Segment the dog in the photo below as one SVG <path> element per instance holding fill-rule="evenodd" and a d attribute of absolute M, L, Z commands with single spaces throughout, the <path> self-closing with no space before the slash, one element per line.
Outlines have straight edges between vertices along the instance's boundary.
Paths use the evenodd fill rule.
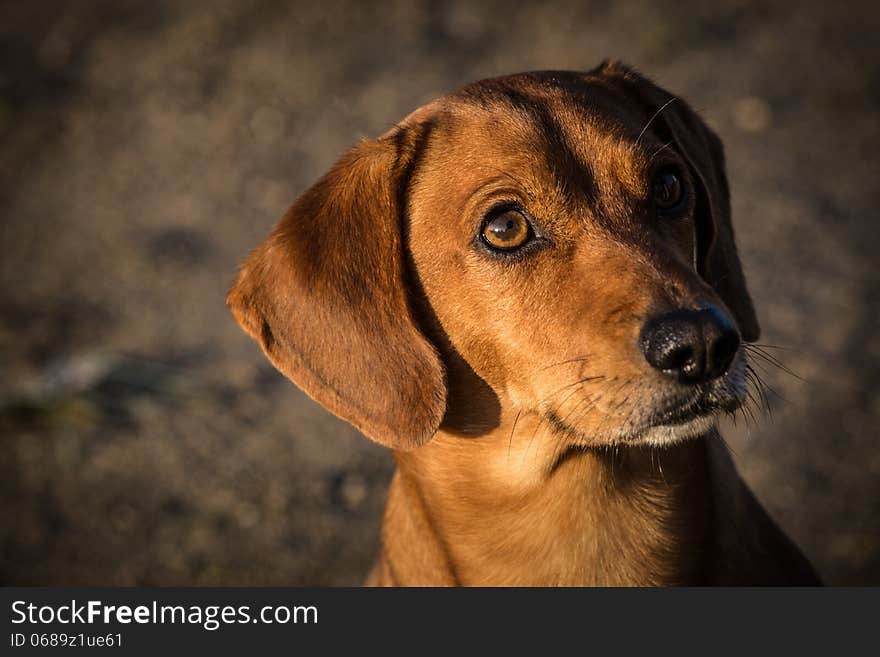
<path fill-rule="evenodd" d="M 358 143 L 292 205 L 265 242 L 248 257 L 226 299 L 236 320 L 260 345 L 275 367 L 326 408 L 393 452 L 396 464 L 383 521 L 381 553 L 367 585 L 553 586 L 814 585 L 820 582 L 809 562 L 770 518 L 741 480 L 718 432 L 717 420 L 743 405 L 747 392 L 747 346 L 760 332 L 735 245 L 722 143 L 689 106 L 626 65 L 607 61 L 589 72 L 533 72 L 479 81 L 421 107 L 380 137 Z"/>

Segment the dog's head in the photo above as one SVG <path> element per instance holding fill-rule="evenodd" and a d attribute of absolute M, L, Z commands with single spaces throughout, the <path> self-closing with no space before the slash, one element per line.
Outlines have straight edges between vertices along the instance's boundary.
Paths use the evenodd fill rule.
<path fill-rule="evenodd" d="M 536 413 L 576 444 L 588 446 L 623 442 L 663 444 L 706 432 L 721 411 L 734 409 L 745 397 L 745 361 L 740 342 L 756 340 L 759 330 L 735 248 L 721 142 L 685 103 L 624 66 L 607 63 L 588 73 L 540 72 L 479 81 L 419 109 L 381 138 L 360 142 L 294 203 L 269 237 L 247 260 L 227 300 L 234 314 L 279 369 L 323 405 L 384 445 L 405 450 L 427 442 L 443 422 L 467 432 L 487 405 L 455 391 L 468 376 L 490 391 L 497 407 L 513 413 Z"/>

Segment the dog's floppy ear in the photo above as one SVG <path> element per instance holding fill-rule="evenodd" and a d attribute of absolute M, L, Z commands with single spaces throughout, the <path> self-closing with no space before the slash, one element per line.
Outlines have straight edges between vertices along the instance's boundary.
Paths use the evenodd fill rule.
<path fill-rule="evenodd" d="M 341 157 L 331 170 L 294 203 L 267 238 L 246 260 L 226 300 L 239 324 L 260 343 L 270 362 L 318 402 L 380 444 L 397 449 L 411 449 L 428 441 L 438 428 L 446 409 L 445 371 L 436 351 L 418 328 L 407 295 L 402 219 L 405 187 L 426 126 L 414 126 L 393 131 L 387 137 L 362 142 Z"/>
<path fill-rule="evenodd" d="M 637 96 L 646 107 L 653 128 L 665 128 L 677 149 L 686 160 L 699 187 L 696 209 L 696 243 L 695 264 L 698 272 L 713 288 L 735 317 L 744 340 L 752 342 L 760 337 L 760 328 L 746 284 L 737 250 L 731 217 L 730 198 L 722 142 L 682 99 L 672 96 L 633 70 L 617 63 L 605 63 L 594 72 L 623 84 L 629 94 Z"/>

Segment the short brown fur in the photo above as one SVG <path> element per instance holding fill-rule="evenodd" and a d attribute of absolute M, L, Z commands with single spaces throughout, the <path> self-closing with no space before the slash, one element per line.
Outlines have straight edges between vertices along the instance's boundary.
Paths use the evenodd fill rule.
<path fill-rule="evenodd" d="M 381 556 L 367 583 L 379 585 L 577 585 L 818 584 L 810 565 L 761 508 L 738 475 L 712 420 L 692 436 L 660 423 L 662 412 L 686 393 L 648 368 L 637 346 L 640 327 L 656 312 L 714 304 L 731 315 L 744 341 L 755 341 L 760 332 L 736 251 L 721 142 L 686 104 L 623 65 L 607 63 L 588 73 L 542 72 L 479 81 L 417 110 L 381 138 L 359 143 L 293 205 L 269 237 L 246 261 L 227 300 L 238 321 L 261 345 L 275 366 L 323 405 L 393 451 L 398 467 L 390 489 L 383 527 Z M 493 253 L 478 237 L 484 216 L 500 203 L 515 204 L 536 221 L 536 238 L 515 255 Z M 652 172 L 663 163 L 680 167 L 690 193 L 687 208 L 676 221 L 657 221 L 647 202 Z M 725 412 L 743 401 L 746 354 L 740 349 L 727 374 L 703 392 Z"/>

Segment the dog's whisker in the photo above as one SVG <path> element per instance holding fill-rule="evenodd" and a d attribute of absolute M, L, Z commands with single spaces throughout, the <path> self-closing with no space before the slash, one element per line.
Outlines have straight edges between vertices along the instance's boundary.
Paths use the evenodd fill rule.
<path fill-rule="evenodd" d="M 550 364 L 542 368 L 541 372 L 554 367 L 555 367 L 576 362 L 582 362 L 587 360 L 591 357 L 585 355 L 585 356 L 576 357 Z"/>
<path fill-rule="evenodd" d="M 777 345 L 773 345 L 761 343 L 745 343 L 744 347 L 752 347 L 764 349 L 773 349 L 792 352 L 797 353 L 801 352 L 801 350 L 791 347 Z"/>
<path fill-rule="evenodd" d="M 749 354 L 749 363 L 753 365 L 761 367 L 763 371 L 769 372 L 773 372 L 778 369 L 780 369 L 778 364 L 767 358 L 761 353 L 750 351 Z"/>
<path fill-rule="evenodd" d="M 788 400 L 762 378 L 755 369 L 748 365 L 747 369 L 746 376 L 751 378 L 762 391 L 770 392 L 784 402 L 788 403 Z"/>
<path fill-rule="evenodd" d="M 757 363 L 754 363 L 747 366 L 745 373 L 746 380 L 754 385 L 765 385 L 764 376 L 771 376 L 774 372 Z"/>
<path fill-rule="evenodd" d="M 769 375 L 768 367 L 772 366 L 778 369 L 782 369 L 781 366 L 771 361 L 765 359 L 763 360 L 753 360 L 747 367 L 746 376 L 751 379 L 766 399 L 766 393 L 768 392 L 784 402 L 788 403 L 788 400 L 773 387 L 765 381 L 758 371 L 757 367 Z M 803 382 L 805 380 L 792 372 L 787 372 L 796 377 Z M 767 405 L 769 409 L 769 398 L 767 398 Z"/>
<path fill-rule="evenodd" d="M 675 142 L 669 141 L 664 144 L 656 150 L 654 152 L 650 157 L 648 163 L 650 164 L 657 155 L 664 150 L 670 147 Z"/>
<path fill-rule="evenodd" d="M 602 435 L 606 433 L 606 425 L 613 420 L 612 413 L 607 412 L 597 428 L 597 434 Z M 630 379 L 623 379 L 608 396 L 613 399 L 615 397 L 630 384 Z M 614 380 L 618 380 L 616 376 Z M 578 421 L 582 420 L 578 417 Z"/>
<path fill-rule="evenodd" d="M 535 426 L 532 432 L 520 463 L 525 463 L 527 457 L 538 431 L 546 419 L 545 414 L 538 412 L 538 421 Z"/>
<path fill-rule="evenodd" d="M 512 443 L 513 437 L 515 432 L 516 426 L 519 420 L 522 410 L 518 409 L 516 414 L 510 434 L 508 442 L 507 457 L 509 460 Z"/>
<path fill-rule="evenodd" d="M 598 376 L 588 376 L 580 379 L 576 381 L 565 385 L 558 389 L 554 394 L 557 394 L 562 391 L 572 387 L 593 381 L 602 380 L 604 379 L 604 377 Z"/>
<path fill-rule="evenodd" d="M 555 406 L 555 411 L 557 411 L 567 402 L 569 398 L 575 394 L 587 383 L 605 379 L 601 376 L 585 377 L 581 379 L 563 386 L 555 390 L 549 395 L 538 402 L 538 408 L 550 404 L 553 398 L 564 390 L 571 388 L 573 389 L 559 402 Z"/>
<path fill-rule="evenodd" d="M 746 351 L 751 354 L 757 356 L 770 363 L 783 369 L 785 366 L 777 357 L 763 349 L 754 345 L 746 345 Z"/>
<path fill-rule="evenodd" d="M 768 392 L 783 402 L 788 403 L 788 399 L 776 390 L 774 387 L 767 383 L 757 370 L 754 370 L 750 373 L 747 372 L 746 376 L 766 397 Z M 762 371 L 767 372 L 762 367 Z M 768 404 L 769 402 L 769 396 L 768 398 Z"/>
<path fill-rule="evenodd" d="M 765 402 L 764 395 L 760 391 L 759 387 L 755 385 L 755 391 L 754 393 L 750 390 L 746 392 L 746 399 L 756 407 L 760 406 L 762 412 L 769 413 L 770 411 Z M 757 399 L 755 396 L 757 394 Z"/>
<path fill-rule="evenodd" d="M 742 417 L 744 423 L 748 432 L 751 427 L 751 422 L 746 408 L 746 404 L 748 400 L 748 396 L 745 401 L 731 411 L 731 414 L 734 419 L 738 416 Z"/>
<path fill-rule="evenodd" d="M 803 382 L 807 381 L 788 367 L 774 356 L 765 352 L 762 348 L 752 344 L 747 344 L 744 345 L 748 353 L 756 356 L 766 362 L 780 369 L 791 376 Z"/>
<path fill-rule="evenodd" d="M 559 419 L 559 424 L 563 428 L 570 427 L 569 420 L 571 416 L 584 406 L 586 406 L 586 410 L 583 412 L 587 412 L 592 405 L 593 404 L 594 396 L 586 396 L 577 402 L 569 411 L 564 418 Z M 554 415 L 558 413 L 565 401 L 558 405 L 554 411 Z M 579 417 L 583 415 L 582 412 Z"/>
<path fill-rule="evenodd" d="M 760 386 L 754 379 L 751 375 L 747 373 L 746 377 L 748 381 L 751 385 L 747 387 L 745 392 L 747 400 L 755 401 L 755 395 L 756 393 L 760 395 Z M 752 388 L 756 391 L 753 394 Z"/>
<path fill-rule="evenodd" d="M 555 404 L 554 413 L 558 413 L 568 400 L 574 395 L 582 389 L 584 384 L 594 380 L 590 377 L 575 382 L 566 386 L 564 386 L 542 401 L 539 405 L 549 404 L 552 398 L 567 388 L 572 388 L 559 403 Z"/>
<path fill-rule="evenodd" d="M 634 143 L 633 150 L 637 147 L 641 139 L 644 135 L 647 130 L 652 123 L 667 107 L 678 99 L 673 96 L 656 111 L 651 117 L 642 129 Z"/>
<path fill-rule="evenodd" d="M 751 427 L 753 425 L 757 426 L 757 420 L 754 414 L 753 410 L 748 402 L 742 406 L 744 411 L 750 420 L 749 426 Z"/>
<path fill-rule="evenodd" d="M 772 414 L 772 411 L 769 399 L 766 394 L 767 385 L 756 371 L 749 364 L 746 368 L 746 377 L 756 390 L 760 396 L 762 405 L 768 413 Z"/>

